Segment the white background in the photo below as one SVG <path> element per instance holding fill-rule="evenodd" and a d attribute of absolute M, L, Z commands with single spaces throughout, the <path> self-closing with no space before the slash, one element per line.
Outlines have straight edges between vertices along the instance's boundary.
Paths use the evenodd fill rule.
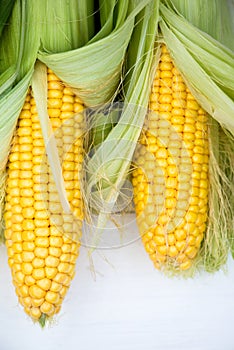
<path fill-rule="evenodd" d="M 60 313 L 53 323 L 42 330 L 39 325 L 32 322 L 18 303 L 11 281 L 10 271 L 7 262 L 6 247 L 0 246 L 0 350 L 63 350 L 68 349 L 91 350 L 95 349 L 110 350 L 207 350 L 234 350 L 234 262 L 230 259 L 228 266 L 228 272 L 221 271 L 214 274 L 203 273 L 192 279 L 170 278 L 166 277 L 154 268 L 140 241 L 136 239 L 133 243 L 121 248 L 102 251 L 95 251 L 93 255 L 94 274 L 87 253 L 87 249 L 83 246 L 80 251 L 75 278 L 64 302 Z M 136 229 L 133 224 L 132 230 Z"/>

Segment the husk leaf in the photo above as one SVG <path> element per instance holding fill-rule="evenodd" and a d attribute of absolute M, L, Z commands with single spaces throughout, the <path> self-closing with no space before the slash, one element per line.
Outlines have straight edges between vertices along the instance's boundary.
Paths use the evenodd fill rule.
<path fill-rule="evenodd" d="M 135 30 L 140 33 L 140 37 L 135 36 L 136 40 L 130 42 L 130 50 L 135 50 L 135 45 L 137 45 L 138 55 L 135 56 L 135 61 L 131 59 L 128 67 L 131 71 L 131 77 L 136 84 L 130 84 L 126 82 L 126 93 L 124 102 L 118 124 L 114 127 L 100 146 L 96 149 L 94 154 L 89 160 L 87 166 L 87 171 L 88 175 L 87 182 L 87 196 L 90 207 L 98 207 L 99 211 L 91 251 L 96 248 L 103 230 L 115 206 L 117 200 L 121 192 L 121 188 L 124 184 L 129 172 L 129 169 L 133 155 L 144 121 L 147 110 L 148 101 L 152 79 L 152 66 L 154 59 L 154 39 L 157 33 L 158 21 L 158 10 L 159 2 L 157 1 L 148 4 L 136 18 Z M 133 8 L 138 5 L 138 1 L 131 1 Z"/>
<path fill-rule="evenodd" d="M 60 79 L 73 88 L 74 92 L 80 97 L 87 106 L 91 107 L 95 107 L 111 101 L 119 85 L 121 77 L 123 63 L 134 25 L 134 18 L 140 11 L 150 0 L 142 0 L 127 16 L 126 12 L 125 3 L 121 0 L 119 10 L 116 15 L 117 16 L 115 28 L 107 36 L 103 37 L 103 32 L 100 41 L 98 34 L 86 45 L 77 49 L 59 53 L 48 52 L 43 46 L 39 53 L 39 59 L 55 72 Z"/>
<path fill-rule="evenodd" d="M 16 0 L 2 0 L 1 3 L 0 21 L 0 36 L 1 36 L 3 29 L 7 24 L 8 20 L 9 17 L 13 8 L 15 1 Z"/>

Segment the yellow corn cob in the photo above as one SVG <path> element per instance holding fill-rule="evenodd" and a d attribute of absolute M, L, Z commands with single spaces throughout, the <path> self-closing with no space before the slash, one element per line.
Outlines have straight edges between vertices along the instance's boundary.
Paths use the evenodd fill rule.
<path fill-rule="evenodd" d="M 181 76 L 175 67 L 165 45 L 162 48 L 160 61 L 156 73 L 150 97 L 149 112 L 135 155 L 135 167 L 133 175 L 134 201 L 139 229 L 145 248 L 157 268 L 172 267 L 176 270 L 185 270 L 191 267 L 192 261 L 197 255 L 198 250 L 203 239 L 207 219 L 208 187 L 208 135 L 207 116 L 205 112 L 198 104 L 186 86 Z"/>
<path fill-rule="evenodd" d="M 63 175 L 68 198 L 74 214 L 63 214 L 55 184 L 45 156 L 45 148 L 39 120 L 34 99 L 30 90 L 19 118 L 18 127 L 7 166 L 8 176 L 6 191 L 5 218 L 5 235 L 8 254 L 13 280 L 20 303 L 24 306 L 26 313 L 36 320 L 54 315 L 60 310 L 61 304 L 75 272 L 75 264 L 79 250 L 83 213 L 80 186 L 80 182 L 83 154 L 83 140 L 82 136 L 83 122 L 83 106 L 80 100 L 66 87 L 60 81 L 52 72 L 48 69 L 48 112 L 56 138 L 58 148 L 62 163 Z"/>

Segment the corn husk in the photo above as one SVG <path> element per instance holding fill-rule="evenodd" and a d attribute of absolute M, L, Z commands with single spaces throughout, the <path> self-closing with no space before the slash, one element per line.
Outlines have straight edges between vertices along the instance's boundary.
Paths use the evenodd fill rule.
<path fill-rule="evenodd" d="M 98 207 L 98 213 L 92 238 L 90 242 L 90 253 L 100 244 L 102 233 L 108 220 L 116 210 L 116 202 L 126 195 L 121 191 L 125 186 L 125 181 L 129 173 L 129 169 L 138 138 L 140 134 L 147 110 L 148 101 L 152 79 L 152 67 L 155 57 L 154 55 L 155 45 L 154 39 L 156 35 L 158 26 L 158 15 L 159 1 L 150 1 L 144 8 L 137 17 L 132 38 L 129 46 L 128 57 L 125 76 L 127 76 L 125 83 L 124 102 L 119 110 L 119 120 L 102 143 L 95 149 L 87 163 L 87 187 L 86 191 L 89 207 L 95 211 Z M 130 1 L 131 9 L 138 8 L 142 1 Z M 111 120 L 116 111 L 114 104 L 112 109 L 110 105 L 109 119 Z"/>
<path fill-rule="evenodd" d="M 183 0 L 166 0 L 161 2 L 164 3 L 169 7 L 173 8 L 173 10 L 181 16 L 185 17 L 187 21 L 205 33 L 209 34 L 211 36 L 227 47 L 233 50 L 234 48 L 234 41 L 229 39 L 233 36 L 233 15 L 232 15 L 234 6 L 232 0 L 212 1 L 207 1 L 195 0 L 191 1 Z"/>
<path fill-rule="evenodd" d="M 9 17 L 11 14 L 15 1 L 16 0 L 4 0 L 1 5 L 0 20 L 0 36 L 1 36 L 3 29 L 7 24 L 8 26 L 8 21 Z"/>
<path fill-rule="evenodd" d="M 117 90 L 121 79 L 122 67 L 125 57 L 125 55 L 134 26 L 134 18 L 149 0 L 143 0 L 129 12 L 129 1 L 117 1 L 112 1 L 105 7 L 100 7 L 101 17 L 101 22 L 103 22 L 103 26 L 95 36 L 83 46 L 68 51 L 58 52 L 52 48 L 47 49 L 44 43 L 39 53 L 38 58 L 56 73 L 61 80 L 72 88 L 75 93 L 81 98 L 88 107 L 95 107 L 111 101 Z M 105 14 L 107 6 L 110 18 Z"/>

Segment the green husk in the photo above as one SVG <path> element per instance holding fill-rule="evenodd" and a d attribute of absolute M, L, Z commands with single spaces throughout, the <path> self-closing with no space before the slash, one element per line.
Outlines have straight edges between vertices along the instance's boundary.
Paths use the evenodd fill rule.
<path fill-rule="evenodd" d="M 195 26 L 205 33 L 210 35 L 221 43 L 233 50 L 234 48 L 234 41 L 230 40 L 233 36 L 233 15 L 232 15 L 234 6 L 232 0 L 214 0 L 210 1 L 198 0 L 189 1 L 185 0 L 165 0 L 161 2 L 172 8 L 177 13 L 181 15 L 187 19 L 187 21 Z"/>
<path fill-rule="evenodd" d="M 125 92 L 125 98 L 118 124 L 111 131 L 89 160 L 87 164 L 87 188 L 86 190 L 87 198 L 90 208 L 99 208 L 99 212 L 93 239 L 91 243 L 91 251 L 96 248 L 103 230 L 113 211 L 118 198 L 121 193 L 121 189 L 129 173 L 129 169 L 133 155 L 144 121 L 146 115 L 151 83 L 153 78 L 152 73 L 152 66 L 155 58 L 154 53 L 155 37 L 157 32 L 158 22 L 158 13 L 159 1 L 148 3 L 136 18 L 136 22 L 133 34 L 133 38 L 130 43 L 129 51 L 138 52 L 134 57 L 128 53 L 129 60 L 127 68 L 131 76 L 131 80 L 126 81 Z M 130 1 L 130 10 L 138 7 L 140 1 Z"/>
<path fill-rule="evenodd" d="M 44 140 L 47 155 L 49 164 L 54 178 L 55 183 L 57 187 L 60 200 L 63 209 L 65 213 L 69 213 L 71 210 L 70 205 L 67 198 L 66 193 L 64 181 L 62 174 L 62 168 L 60 162 L 55 136 L 53 132 L 52 126 L 50 122 L 47 110 L 47 68 L 42 62 L 38 61 L 35 66 L 34 73 L 32 77 L 32 90 L 37 108 L 38 114 L 40 121 L 41 129 Z"/>
<path fill-rule="evenodd" d="M 8 19 L 10 15 L 14 5 L 15 1 L 16 0 L 2 0 L 1 3 L 0 21 L 0 36 L 1 38 L 2 31 L 5 26 L 8 25 Z"/>
<path fill-rule="evenodd" d="M 233 108 L 234 86 L 232 76 L 234 76 L 234 53 L 229 50 L 222 45 L 193 26 L 184 19 L 177 15 L 161 4 L 160 8 L 162 16 L 162 20 L 160 24 L 164 40 L 177 67 L 184 77 L 186 82 L 203 108 L 221 124 L 233 133 L 234 131 L 234 112 Z"/>
<path fill-rule="evenodd" d="M 110 24 L 103 29 L 95 36 L 86 45 L 76 49 L 60 53 L 50 52 L 43 46 L 40 51 L 38 56 L 40 60 L 53 70 L 58 77 L 72 88 L 76 94 L 80 97 L 87 106 L 91 107 L 95 107 L 111 101 L 115 95 L 121 80 L 122 67 L 127 49 L 134 25 L 134 19 L 137 14 L 150 0 L 143 0 L 129 13 L 127 12 L 128 8 L 128 1 L 121 1 L 115 3 L 115 8 L 110 6 L 111 10 L 112 21 L 114 24 L 114 28 L 110 33 Z M 105 12 L 105 8 L 102 10 Z"/>
<path fill-rule="evenodd" d="M 17 0 L 14 7 L 11 15 L 9 19 L 9 25 L 5 27 L 1 37 L 0 46 L 0 96 L 8 91 L 23 78 L 32 68 L 35 62 L 40 43 L 40 28 L 41 22 L 36 22 L 37 3 L 33 4 L 24 0 Z"/>
<path fill-rule="evenodd" d="M 43 21 L 43 24 L 41 34 L 41 42 L 42 50 L 48 53 L 57 53 L 66 52 L 83 46 L 94 36 L 94 19 L 93 15 L 94 11 L 94 7 L 93 0 L 86 1 L 68 0 L 70 1 L 58 0 L 54 1 L 40 0 L 39 9 L 37 16 L 37 21 Z"/>
<path fill-rule="evenodd" d="M 47 321 L 47 315 L 43 313 L 40 318 L 39 321 L 39 323 L 42 328 L 42 330 L 45 326 Z"/>

